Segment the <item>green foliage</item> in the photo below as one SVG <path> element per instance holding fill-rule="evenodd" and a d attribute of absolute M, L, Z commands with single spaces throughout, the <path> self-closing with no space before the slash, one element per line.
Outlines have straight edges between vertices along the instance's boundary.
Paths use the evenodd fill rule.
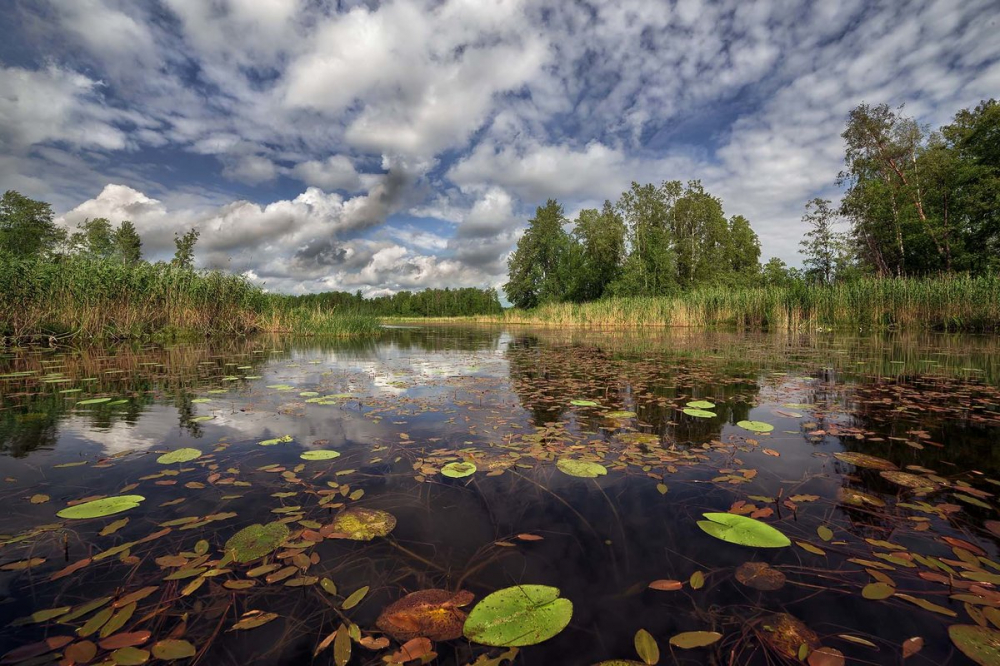
<path fill-rule="evenodd" d="M 791 542 L 784 534 L 766 523 L 749 517 L 727 513 L 704 513 L 706 520 L 697 522 L 698 526 L 704 531 L 714 537 L 733 544 L 755 547 L 776 548 L 789 546 Z"/>
<path fill-rule="evenodd" d="M 505 647 L 520 647 L 537 644 L 549 639 L 561 632 L 570 622 L 573 612 L 573 603 L 559 596 L 559 589 L 541 585 L 518 585 L 493 592 L 478 603 L 469 614 L 464 626 L 464 635 L 471 641 L 486 645 Z"/>
<path fill-rule="evenodd" d="M 65 236 L 64 231 L 55 225 L 50 204 L 31 199 L 9 189 L 0 200 L 0 257 L 26 258 L 53 255 Z"/>
<path fill-rule="evenodd" d="M 283 297 L 290 307 L 329 313 L 333 312 L 368 317 L 446 317 L 501 314 L 502 307 L 495 289 L 462 288 L 458 289 L 426 289 L 418 292 L 402 291 L 392 295 L 364 298 L 361 293 L 331 292 Z"/>
<path fill-rule="evenodd" d="M 830 201 L 818 198 L 806 203 L 806 213 L 801 220 L 809 226 L 804 238 L 800 243 L 801 251 L 805 257 L 804 262 L 807 279 L 824 284 L 831 284 L 839 268 L 847 263 L 847 246 L 843 235 L 835 231 L 836 212 L 830 207 Z"/>
<path fill-rule="evenodd" d="M 565 220 L 562 206 L 550 198 L 545 205 L 537 207 L 535 217 L 529 220 L 529 227 L 517 243 L 517 248 L 508 261 L 509 281 L 503 288 L 508 298 L 515 306 L 531 308 L 541 303 L 560 301 L 566 295 L 569 277 L 565 262 L 571 240 L 563 228 Z"/>
<path fill-rule="evenodd" d="M 77 226 L 78 231 L 71 236 L 69 242 L 70 248 L 76 252 L 89 255 L 96 258 L 108 258 L 112 255 L 114 247 L 112 225 L 106 218 L 95 218 L 86 220 Z"/>
<path fill-rule="evenodd" d="M 194 248 L 201 233 L 197 230 L 192 228 L 182 235 L 175 234 L 174 241 L 176 248 L 175 254 L 171 264 L 180 268 L 193 268 Z"/>
<path fill-rule="evenodd" d="M 112 234 L 113 254 L 124 263 L 129 264 L 135 264 L 142 260 L 142 253 L 141 249 L 142 245 L 141 239 L 132 221 L 124 220 Z"/>

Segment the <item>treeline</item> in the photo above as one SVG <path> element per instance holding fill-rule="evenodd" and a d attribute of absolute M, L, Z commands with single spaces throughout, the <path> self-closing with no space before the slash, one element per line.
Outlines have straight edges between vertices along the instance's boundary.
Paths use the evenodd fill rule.
<path fill-rule="evenodd" d="M 606 200 L 602 209 L 582 210 L 568 232 L 563 207 L 552 199 L 538 209 L 508 262 L 509 280 L 503 289 L 512 304 L 523 309 L 551 302 L 584 302 L 608 296 L 650 296 L 670 294 L 699 285 L 749 285 L 759 276 L 760 243 L 748 220 L 739 214 L 726 219 L 721 200 L 707 192 L 698 180 L 685 185 L 677 180 L 658 185 L 634 183 L 615 203 Z"/>
<path fill-rule="evenodd" d="M 809 201 L 802 219 L 807 230 L 802 241 L 803 269 L 791 268 L 776 257 L 760 265 L 760 243 L 748 220 L 739 214 L 726 219 L 721 200 L 707 192 L 698 181 L 640 185 L 636 183 L 615 202 L 606 201 L 601 209 L 583 210 L 571 224 L 555 199 L 538 208 L 508 262 L 509 276 L 504 292 L 515 307 L 526 308 L 555 303 L 580 303 L 611 297 L 673 297 L 701 287 L 751 288 L 823 285 L 866 278 L 919 277 L 955 274 L 988 275 L 1000 270 L 1000 103 L 992 99 L 958 112 L 951 123 L 934 132 L 886 105 L 860 105 L 851 112 L 845 130 L 845 167 L 836 181 L 846 191 L 839 207 L 822 198 Z"/>
<path fill-rule="evenodd" d="M 297 305 L 328 310 L 353 312 L 378 317 L 438 317 L 488 315 L 500 314 L 503 310 L 496 289 L 463 288 L 455 289 L 426 289 L 418 292 L 402 291 L 394 294 L 367 298 L 363 297 L 360 291 L 353 293 L 335 291 L 287 297 L 290 302 Z"/>

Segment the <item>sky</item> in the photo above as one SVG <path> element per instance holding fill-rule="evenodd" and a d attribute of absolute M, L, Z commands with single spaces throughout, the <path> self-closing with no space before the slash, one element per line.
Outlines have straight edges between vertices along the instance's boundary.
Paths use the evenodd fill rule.
<path fill-rule="evenodd" d="M 933 129 L 950 121 L 955 112 L 1000 93 L 1000 9 L 995 0 L 699 2 L 691 0 L 458 0 L 369 2 L 312 0 L 5 0 L 0 30 L 0 187 L 52 203 L 59 223 L 71 229 L 89 217 L 134 221 L 150 261 L 172 256 L 174 234 L 197 228 L 196 265 L 242 273 L 272 291 L 291 293 L 345 290 L 374 295 L 427 287 L 500 286 L 506 279 L 506 260 L 537 206 L 556 197 L 572 221 L 579 210 L 615 200 L 631 183 L 698 179 L 722 201 L 727 215 L 746 215 L 761 239 L 763 260 L 775 256 L 798 266 L 804 202 L 818 196 L 838 200 L 836 177 L 843 164 L 842 130 L 850 109 L 862 102 L 896 105 Z"/>

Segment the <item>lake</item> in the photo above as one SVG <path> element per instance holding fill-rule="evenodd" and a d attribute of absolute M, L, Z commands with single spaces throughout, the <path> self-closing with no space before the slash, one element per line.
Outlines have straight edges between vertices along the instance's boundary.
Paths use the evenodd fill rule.
<path fill-rule="evenodd" d="M 157 658 L 210 665 L 335 663 L 380 664 L 416 657 L 442 664 L 593 664 L 608 660 L 656 661 L 646 631 L 657 645 L 659 663 L 702 664 L 844 663 L 900 664 L 951 664 L 1000 663 L 993 630 L 1000 628 L 1000 452 L 1000 342 L 997 338 L 940 334 L 734 333 L 682 329 L 626 333 L 491 328 L 399 327 L 367 342 L 269 338 L 78 349 L 35 348 L 0 352 L 0 601 L 1 663 L 143 663 Z M 509 587 L 528 600 L 491 616 L 483 597 Z M 510 644 L 556 635 L 518 650 L 487 646 L 499 625 L 518 636 Z M 475 616 L 477 642 L 460 637 L 467 612 Z"/>

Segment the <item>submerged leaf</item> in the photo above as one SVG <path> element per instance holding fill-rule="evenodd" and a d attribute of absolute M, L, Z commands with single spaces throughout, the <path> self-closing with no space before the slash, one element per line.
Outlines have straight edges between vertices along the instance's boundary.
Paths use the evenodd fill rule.
<path fill-rule="evenodd" d="M 586 461 L 563 458 L 556 462 L 557 468 L 564 473 L 571 476 L 585 478 L 595 478 L 607 474 L 607 469 L 598 463 Z"/>
<path fill-rule="evenodd" d="M 763 591 L 773 591 L 782 588 L 786 581 L 786 576 L 780 571 L 763 562 L 746 562 L 736 569 L 735 576 L 738 582 L 751 588 Z"/>
<path fill-rule="evenodd" d="M 145 498 L 139 495 L 124 495 L 100 499 L 68 507 L 56 513 L 59 517 L 69 519 L 88 519 L 111 515 L 138 507 Z"/>
<path fill-rule="evenodd" d="M 871 469 L 891 471 L 898 469 L 895 464 L 885 459 L 858 452 L 836 452 L 832 455 L 837 459 L 859 467 Z"/>
<path fill-rule="evenodd" d="M 153 656 L 160 660 L 169 661 L 194 657 L 196 654 L 196 649 L 191 643 L 185 640 L 175 639 L 164 639 L 153 645 L 151 649 Z"/>
<path fill-rule="evenodd" d="M 377 537 L 383 537 L 390 533 L 396 525 L 396 518 L 391 514 L 382 510 L 357 507 L 352 507 L 338 514 L 329 528 L 335 534 L 351 540 L 369 541 Z"/>
<path fill-rule="evenodd" d="M 444 641 L 456 639 L 463 635 L 463 628 L 467 615 L 457 607 L 471 603 L 472 594 L 462 591 L 456 593 L 439 589 L 430 589 L 411 593 L 386 607 L 379 616 L 376 623 L 379 629 L 400 641 L 404 641 L 423 636 L 435 641 Z"/>
<path fill-rule="evenodd" d="M 1000 631 L 976 625 L 953 625 L 948 628 L 949 636 L 957 648 L 966 656 L 981 666 L 996 666 L 1000 661 Z"/>
<path fill-rule="evenodd" d="M 704 513 L 704 517 L 708 519 L 697 523 L 701 529 L 712 536 L 727 542 L 745 546 L 775 548 L 789 546 L 791 542 L 785 535 L 770 525 L 749 517 L 726 513 Z"/>
<path fill-rule="evenodd" d="M 521 647 L 540 643 L 558 634 L 568 625 L 573 613 L 573 603 L 559 596 L 560 592 L 557 588 L 541 585 L 520 585 L 499 590 L 487 596 L 472 609 L 464 626 L 464 635 L 470 640 L 481 644 L 502 647 Z"/>
<path fill-rule="evenodd" d="M 718 641 L 723 636 L 720 633 L 711 631 L 692 631 L 688 632 L 683 632 L 671 637 L 669 641 L 670 645 L 684 649 L 691 649 L 710 645 Z"/>
<path fill-rule="evenodd" d="M 239 531 L 228 540 L 225 545 L 225 552 L 233 554 L 233 560 L 239 563 L 248 563 L 265 556 L 277 549 L 289 537 L 289 528 L 279 521 L 266 524 L 257 524 L 251 525 Z"/>

